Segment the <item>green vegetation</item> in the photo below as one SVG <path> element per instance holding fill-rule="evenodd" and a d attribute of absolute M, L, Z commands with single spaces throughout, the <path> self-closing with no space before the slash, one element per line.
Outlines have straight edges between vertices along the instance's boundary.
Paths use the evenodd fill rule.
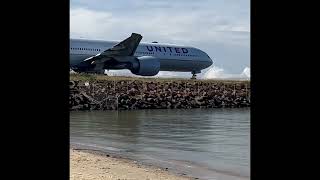
<path fill-rule="evenodd" d="M 249 83 L 250 85 L 250 80 L 238 80 L 218 79 L 199 79 L 195 80 L 183 78 L 170 78 L 150 77 L 136 77 L 116 76 L 111 76 L 95 74 L 70 74 L 70 80 L 73 81 L 87 81 L 91 82 L 96 81 L 135 81 L 140 81 L 151 82 L 149 81 L 158 82 L 192 82 L 199 81 L 211 83 L 222 83 L 226 84 L 233 83 L 231 84 L 238 83 Z"/>

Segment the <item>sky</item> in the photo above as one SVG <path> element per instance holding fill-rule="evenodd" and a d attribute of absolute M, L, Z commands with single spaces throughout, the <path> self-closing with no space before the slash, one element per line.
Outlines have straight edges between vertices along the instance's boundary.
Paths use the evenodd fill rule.
<path fill-rule="evenodd" d="M 129 0 L 70 0 L 70 34 L 71 38 L 84 38 L 106 40 L 122 40 L 130 36 L 133 32 L 141 34 L 143 37 L 142 42 L 153 42 L 178 44 L 195 47 L 204 51 L 213 59 L 214 63 L 212 66 L 204 70 L 197 76 L 203 78 L 250 78 L 250 0 Z M 157 76 L 191 77 L 191 73 L 165 72 L 160 72 Z M 131 74 L 125 70 L 123 71 L 113 71 L 109 74 Z"/>

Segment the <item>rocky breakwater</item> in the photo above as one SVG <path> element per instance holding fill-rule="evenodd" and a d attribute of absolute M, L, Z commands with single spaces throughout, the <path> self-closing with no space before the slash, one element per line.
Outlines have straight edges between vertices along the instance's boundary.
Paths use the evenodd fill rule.
<path fill-rule="evenodd" d="M 70 110 L 100 110 L 135 109 L 164 109 L 181 108 L 185 109 L 194 108 L 231 108 L 250 107 L 250 82 L 246 81 L 235 81 L 181 80 L 151 80 L 100 80 L 86 81 L 80 80 L 70 81 L 70 89 L 69 104 Z"/>

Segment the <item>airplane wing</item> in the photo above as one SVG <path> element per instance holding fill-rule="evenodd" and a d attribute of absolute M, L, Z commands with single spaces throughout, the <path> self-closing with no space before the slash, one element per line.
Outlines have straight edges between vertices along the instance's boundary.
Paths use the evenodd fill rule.
<path fill-rule="evenodd" d="M 90 64 L 94 64 L 98 65 L 99 64 L 103 64 L 104 62 L 109 60 L 116 56 L 132 56 L 135 52 L 142 38 L 142 37 L 140 34 L 132 33 L 131 36 L 121 42 L 117 44 L 111 48 L 104 51 L 103 52 L 91 57 L 90 57 L 86 59 L 82 62 L 79 64 L 86 64 L 86 65 Z M 96 66 L 97 68 L 100 66 Z"/>

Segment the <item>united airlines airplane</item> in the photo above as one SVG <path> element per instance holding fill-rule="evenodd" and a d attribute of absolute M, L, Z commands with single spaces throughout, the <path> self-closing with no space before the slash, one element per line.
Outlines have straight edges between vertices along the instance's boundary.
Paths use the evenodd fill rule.
<path fill-rule="evenodd" d="M 135 75 L 146 76 L 152 76 L 157 75 L 159 71 L 192 72 L 192 78 L 195 78 L 197 73 L 201 73 L 201 70 L 211 66 L 213 63 L 212 59 L 204 52 L 196 48 L 192 47 L 164 44 L 155 42 L 151 43 L 140 43 L 142 37 L 140 34 L 132 33 L 133 34 L 122 42 L 110 41 L 84 40 L 82 39 L 70 39 L 70 67 L 74 72 L 99 73 L 104 73 L 105 70 L 128 69 Z"/>

